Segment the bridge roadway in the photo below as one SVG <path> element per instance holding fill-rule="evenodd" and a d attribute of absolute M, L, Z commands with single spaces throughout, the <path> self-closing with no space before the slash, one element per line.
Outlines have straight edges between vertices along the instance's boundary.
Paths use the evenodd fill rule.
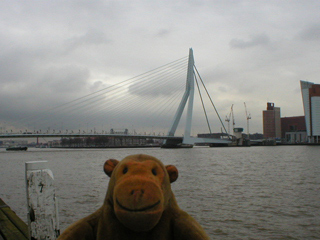
<path fill-rule="evenodd" d="M 74 138 L 81 137 L 102 137 L 100 136 L 107 137 L 130 138 L 136 138 L 145 139 L 149 138 L 156 139 L 170 139 L 181 140 L 183 139 L 182 135 L 181 137 L 177 136 L 169 136 L 149 135 L 140 135 L 120 134 L 103 134 L 99 133 L 93 134 L 89 134 L 83 133 L 85 134 L 73 133 L 64 133 L 66 134 L 60 133 L 55 133 L 57 134 L 51 133 L 41 133 L 43 134 L 35 133 L 22 133 L 24 134 L 18 133 L 10 133 L 6 134 L 0 134 L 0 138 L 52 138 L 69 137 L 67 138 L 74 137 Z"/>
<path fill-rule="evenodd" d="M 8 133 L 4 134 L 0 134 L 0 139 L 20 138 L 59 138 L 63 137 L 72 138 L 98 137 L 111 137 L 115 138 L 148 139 L 162 139 L 167 140 L 165 144 L 169 147 L 179 146 L 180 144 L 193 145 L 197 143 L 206 143 L 211 144 L 209 143 L 228 144 L 232 142 L 229 140 L 213 138 L 205 138 L 189 137 L 185 138 L 185 140 L 183 136 L 171 136 L 149 135 L 141 135 L 119 134 L 113 134 L 107 133 L 109 134 L 97 133 L 93 134 L 79 133 L 41 133 Z"/>

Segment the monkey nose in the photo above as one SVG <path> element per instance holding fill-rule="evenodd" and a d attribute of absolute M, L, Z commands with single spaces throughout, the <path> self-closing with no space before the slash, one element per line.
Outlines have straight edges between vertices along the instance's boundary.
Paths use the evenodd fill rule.
<path fill-rule="evenodd" d="M 131 196 L 132 196 L 134 200 L 139 200 L 144 194 L 144 190 L 142 189 L 135 189 L 131 191 Z"/>
<path fill-rule="evenodd" d="M 144 194 L 144 190 L 142 189 L 135 189 L 137 190 L 133 190 L 131 191 L 131 195 L 143 195 Z"/>

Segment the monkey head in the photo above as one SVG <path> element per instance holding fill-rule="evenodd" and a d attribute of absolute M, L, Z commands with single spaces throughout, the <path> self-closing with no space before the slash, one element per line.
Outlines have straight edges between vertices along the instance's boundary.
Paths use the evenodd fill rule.
<path fill-rule="evenodd" d="M 150 155 L 131 155 L 120 161 L 113 159 L 107 160 L 104 165 L 104 172 L 111 178 L 109 184 L 106 200 L 110 202 L 116 217 L 123 225 L 132 230 L 138 232 L 143 232 L 148 231 L 155 227 L 161 218 L 163 212 L 166 208 L 173 195 L 170 184 L 178 179 L 178 171 L 176 167 L 172 165 L 164 166 L 161 161 Z"/>

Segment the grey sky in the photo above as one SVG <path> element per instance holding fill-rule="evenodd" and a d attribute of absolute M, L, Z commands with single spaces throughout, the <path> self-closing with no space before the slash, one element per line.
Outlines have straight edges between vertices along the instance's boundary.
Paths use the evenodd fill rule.
<path fill-rule="evenodd" d="M 187 55 L 190 47 L 194 49 L 195 63 L 211 94 L 215 104 L 223 119 L 229 113 L 231 104 L 234 104 L 236 125 L 246 127 L 244 105 L 245 101 L 252 116 L 250 132 L 262 132 L 262 113 L 268 100 L 281 108 L 282 116 L 298 116 L 303 114 L 299 80 L 306 80 L 319 83 L 320 18 L 319 14 L 320 2 L 315 0 L 296 1 L 292 0 L 240 1 L 193 0 L 185 1 L 128 1 L 20 1 L 0 1 L 0 124 L 7 129 L 14 129 L 13 119 L 22 118 L 26 112 L 39 112 L 64 103 L 171 62 Z M 139 123 L 145 124 L 146 118 L 132 124 L 137 129 Z M 141 94 L 136 87 L 132 86 L 130 91 Z M 112 123 L 98 123 L 109 128 Z M 169 84 L 168 92 L 175 88 Z M 157 97 L 164 92 L 158 90 Z"/>

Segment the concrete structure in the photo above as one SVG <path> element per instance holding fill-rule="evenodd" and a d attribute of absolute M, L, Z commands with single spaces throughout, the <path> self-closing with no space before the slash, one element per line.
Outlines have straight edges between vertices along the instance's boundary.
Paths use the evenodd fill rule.
<path fill-rule="evenodd" d="M 216 143 L 227 144 L 232 142 L 228 139 L 222 139 L 212 138 L 214 139 L 205 138 L 191 137 L 191 128 L 193 111 L 194 91 L 194 83 L 195 79 L 194 75 L 195 71 L 197 71 L 194 65 L 193 51 L 190 47 L 189 52 L 188 68 L 187 73 L 186 88 L 184 94 L 174 117 L 172 125 L 168 133 L 168 136 L 174 136 L 176 130 L 188 101 L 186 119 L 186 123 L 185 130 L 182 142 L 178 141 L 174 141 L 167 139 L 162 147 L 171 147 L 181 145 L 187 145 L 192 146 L 197 143 Z"/>
<path fill-rule="evenodd" d="M 268 102 L 267 105 L 267 109 L 263 111 L 263 133 L 265 138 L 268 139 L 280 139 L 281 137 L 281 116 L 280 109 L 279 107 L 275 107 L 273 103 Z"/>
<path fill-rule="evenodd" d="M 300 81 L 302 97 L 304 110 L 306 126 L 308 141 L 310 143 L 320 143 L 320 84 L 315 84 L 311 82 L 304 81 Z"/>
<path fill-rule="evenodd" d="M 25 163 L 26 175 L 26 179 L 28 215 L 28 225 L 29 229 L 30 239 L 35 240 L 40 240 L 44 239 L 49 240 L 55 240 L 60 234 L 58 208 L 57 200 L 55 196 L 55 191 L 53 173 L 48 167 L 47 161 L 34 161 Z"/>

